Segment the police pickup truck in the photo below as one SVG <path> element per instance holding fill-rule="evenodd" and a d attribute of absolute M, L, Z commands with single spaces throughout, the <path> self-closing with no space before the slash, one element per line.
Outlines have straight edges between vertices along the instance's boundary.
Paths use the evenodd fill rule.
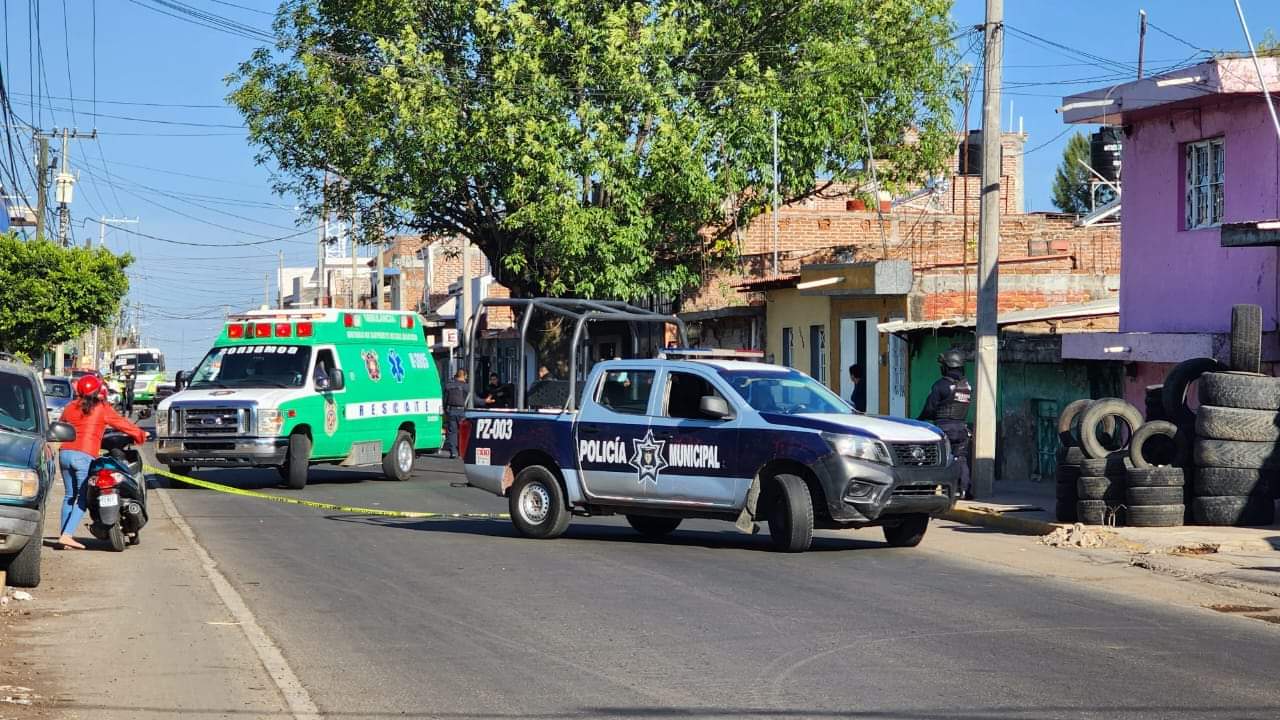
<path fill-rule="evenodd" d="M 596 363 L 584 383 L 561 382 L 569 401 L 536 402 L 541 391 L 535 383 L 518 410 L 468 410 L 459 437 L 468 484 L 509 498 L 510 515 L 517 532 L 530 538 L 552 538 L 564 533 L 572 515 L 623 514 L 638 533 L 656 537 L 673 532 L 685 518 L 723 519 L 751 532 L 757 520 L 766 520 L 773 544 L 781 551 L 800 552 L 809 549 L 813 529 L 882 526 L 889 545 L 909 547 L 919 544 L 931 518 L 950 509 L 956 500 L 958 469 L 942 431 L 925 422 L 860 414 L 811 377 L 786 367 L 728 358 L 711 352 L 667 352 L 654 359 L 612 360 Z"/>

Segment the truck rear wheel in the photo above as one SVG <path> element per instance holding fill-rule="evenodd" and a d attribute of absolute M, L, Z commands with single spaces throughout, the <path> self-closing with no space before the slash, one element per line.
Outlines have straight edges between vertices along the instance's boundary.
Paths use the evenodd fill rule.
<path fill-rule="evenodd" d="M 286 469 L 286 484 L 289 489 L 300 490 L 306 487 L 309 468 L 309 460 L 311 448 L 311 439 L 303 433 L 296 433 L 290 436 Z"/>
<path fill-rule="evenodd" d="M 928 528 L 929 522 L 929 515 L 908 515 L 899 524 L 891 526 L 887 525 L 883 527 L 885 538 L 889 545 L 896 547 L 914 547 L 920 544 Z"/>
<path fill-rule="evenodd" d="M 510 517 L 514 526 L 522 536 L 538 539 L 548 539 L 558 537 L 567 529 L 571 516 L 561 487 L 555 476 L 546 467 L 534 465 L 526 468 L 518 474 L 508 493 Z"/>
<path fill-rule="evenodd" d="M 806 484 L 799 476 L 782 474 L 774 478 L 772 497 L 769 506 L 767 518 L 771 539 L 776 549 L 785 552 L 804 552 L 810 547 L 814 522 L 813 506 L 810 492 Z"/>
<path fill-rule="evenodd" d="M 645 537 L 656 538 L 668 535 L 676 530 L 681 523 L 681 518 L 661 517 L 627 514 L 626 518 L 629 524 L 638 532 Z"/>
<path fill-rule="evenodd" d="M 390 480 L 405 481 L 411 477 L 414 461 L 413 437 L 406 430 L 400 430 L 388 453 L 384 454 L 382 463 L 385 477 Z"/>

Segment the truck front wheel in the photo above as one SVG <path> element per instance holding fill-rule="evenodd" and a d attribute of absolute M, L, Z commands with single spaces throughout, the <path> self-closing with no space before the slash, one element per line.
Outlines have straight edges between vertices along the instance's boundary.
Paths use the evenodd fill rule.
<path fill-rule="evenodd" d="M 289 489 L 300 490 L 306 487 L 309 468 L 309 460 L 311 448 L 311 439 L 303 433 L 295 433 L 289 437 L 288 457 L 286 468 L 286 484 Z"/>
<path fill-rule="evenodd" d="M 885 525 L 883 529 L 888 544 L 895 547 L 914 547 L 920 544 L 928 528 L 929 522 L 929 515 L 908 515 L 898 525 Z"/>
<path fill-rule="evenodd" d="M 546 539 L 558 537 L 567 529 L 571 516 L 561 487 L 555 476 L 545 467 L 535 465 L 526 468 L 518 474 L 509 491 L 509 509 L 512 522 L 517 531 L 523 536 L 538 539 Z"/>
<path fill-rule="evenodd" d="M 783 474 L 775 477 L 767 517 L 771 539 L 776 549 L 785 552 L 804 552 L 810 547 L 814 522 L 814 515 L 811 494 L 803 479 L 794 475 Z"/>

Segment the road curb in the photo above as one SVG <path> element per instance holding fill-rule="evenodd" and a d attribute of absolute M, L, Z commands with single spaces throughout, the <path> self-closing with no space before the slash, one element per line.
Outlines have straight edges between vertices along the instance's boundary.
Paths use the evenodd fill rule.
<path fill-rule="evenodd" d="M 1012 516 L 1002 512 L 970 508 L 955 507 L 940 516 L 941 518 L 968 525 L 986 527 L 1011 533 L 1029 535 L 1048 535 L 1063 526 L 1056 523 L 1029 518 Z"/>

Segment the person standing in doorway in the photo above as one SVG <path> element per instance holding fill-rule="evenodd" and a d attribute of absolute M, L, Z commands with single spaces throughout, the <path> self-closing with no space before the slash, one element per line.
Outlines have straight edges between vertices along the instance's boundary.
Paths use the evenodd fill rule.
<path fill-rule="evenodd" d="M 954 459 L 960 466 L 960 486 L 957 491 L 965 500 L 974 499 L 969 468 L 969 450 L 970 432 L 966 421 L 972 397 L 972 388 L 964 373 L 964 356 L 959 350 L 953 348 L 938 356 L 942 377 L 934 383 L 919 418 L 934 423 L 944 432 L 950 443 Z"/>
<path fill-rule="evenodd" d="M 460 369 L 455 374 L 453 379 L 446 383 L 444 395 L 446 419 L 446 445 L 448 449 L 450 459 L 456 458 L 460 450 L 458 440 L 460 429 L 460 423 L 464 416 L 468 396 L 467 377 L 466 371 Z"/>
<path fill-rule="evenodd" d="M 851 393 L 850 400 L 851 405 L 859 412 L 864 413 L 867 411 L 866 405 L 867 401 L 863 367 L 859 364 L 854 364 L 849 366 L 848 370 L 850 379 L 853 384 L 853 389 Z"/>

